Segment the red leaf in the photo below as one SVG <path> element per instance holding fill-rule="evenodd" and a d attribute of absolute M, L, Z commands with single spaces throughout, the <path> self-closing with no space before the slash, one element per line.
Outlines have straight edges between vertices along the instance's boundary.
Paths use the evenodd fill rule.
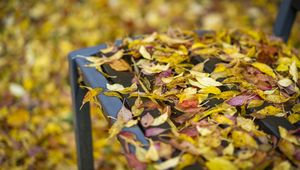
<path fill-rule="evenodd" d="M 184 100 L 180 103 L 178 105 L 179 108 L 196 108 L 198 105 L 198 100 L 196 99 L 186 99 L 188 100 Z"/>
<path fill-rule="evenodd" d="M 135 170 L 145 170 L 147 169 L 147 165 L 146 164 L 141 162 L 136 158 L 135 154 L 131 153 L 127 153 L 129 154 L 125 154 L 129 167 Z"/>
<path fill-rule="evenodd" d="M 199 134 L 196 128 L 194 127 L 190 127 L 186 128 L 180 131 L 180 133 L 185 134 L 191 137 L 197 136 Z"/>

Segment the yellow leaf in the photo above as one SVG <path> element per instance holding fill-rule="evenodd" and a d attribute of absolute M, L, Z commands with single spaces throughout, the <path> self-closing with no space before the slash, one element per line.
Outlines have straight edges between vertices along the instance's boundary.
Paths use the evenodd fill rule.
<path fill-rule="evenodd" d="M 272 68 L 265 64 L 263 63 L 255 62 L 251 64 L 253 65 L 251 66 L 253 66 L 258 69 L 262 72 L 266 74 L 272 76 L 270 77 L 276 78 L 276 76 L 272 69 Z"/>
<path fill-rule="evenodd" d="M 230 91 L 225 91 L 220 93 L 220 94 L 216 96 L 216 98 L 223 99 L 225 100 L 233 97 L 239 94 L 241 92 L 237 91 L 229 90 Z"/>
<path fill-rule="evenodd" d="M 149 60 L 142 59 L 137 62 L 137 66 L 139 66 L 142 70 L 143 73 L 148 74 L 161 73 L 159 72 L 165 71 L 169 69 L 169 64 L 166 65 L 158 64 L 151 63 Z"/>
<path fill-rule="evenodd" d="M 179 156 L 169 159 L 168 160 L 161 163 L 156 164 L 154 165 L 155 169 L 160 170 L 167 170 L 167 169 L 175 167 L 179 162 L 180 160 L 180 156 Z"/>
<path fill-rule="evenodd" d="M 228 68 L 223 64 L 217 64 L 213 72 L 216 73 L 223 72 L 227 70 Z"/>
<path fill-rule="evenodd" d="M 108 53 L 112 52 L 115 47 L 113 46 L 108 46 L 105 48 L 100 50 L 101 52 L 105 54 Z"/>
<path fill-rule="evenodd" d="M 252 100 L 248 103 L 247 108 L 253 108 L 261 106 L 264 102 L 263 100 Z"/>
<path fill-rule="evenodd" d="M 196 77 L 196 80 L 198 81 L 196 81 L 189 79 L 189 83 L 194 86 L 201 88 L 203 88 L 211 86 L 220 86 L 223 84 L 211 78 L 207 77 Z"/>
<path fill-rule="evenodd" d="M 299 121 L 300 121 L 300 114 L 298 113 L 291 113 L 293 114 L 289 115 L 287 119 L 289 120 L 289 122 L 293 124 Z"/>
<path fill-rule="evenodd" d="M 204 88 L 203 88 L 198 92 L 203 93 L 207 93 L 210 94 L 208 93 L 215 94 L 220 94 L 221 92 L 222 91 L 218 88 L 214 86 L 209 86 Z"/>
<path fill-rule="evenodd" d="M 298 80 L 298 75 L 297 66 L 295 61 L 294 60 L 290 66 L 289 73 L 291 74 L 294 81 L 295 82 L 299 81 Z"/>
<path fill-rule="evenodd" d="M 129 126 L 136 122 L 132 121 L 131 123 L 130 120 L 132 120 L 132 115 L 131 111 L 127 109 L 123 104 L 117 115 L 117 119 L 113 124 L 109 130 L 109 135 L 108 139 L 110 139 L 118 134 L 123 128 L 126 124 L 127 123 L 128 123 L 127 126 Z"/>
<path fill-rule="evenodd" d="M 104 94 L 104 95 L 113 97 L 117 97 L 121 99 L 123 98 L 118 92 L 112 91 L 107 91 L 102 93 Z"/>
<path fill-rule="evenodd" d="M 220 157 L 214 157 L 216 158 L 209 159 L 206 163 L 207 168 L 210 170 L 238 170 L 238 168 L 230 161 L 224 158 Z"/>
<path fill-rule="evenodd" d="M 286 64 L 281 64 L 283 63 L 279 64 L 276 68 L 276 71 L 284 72 L 289 70 L 289 66 Z"/>
<path fill-rule="evenodd" d="M 101 88 L 94 88 L 94 89 L 90 87 L 82 86 L 83 87 L 87 88 L 88 90 L 88 91 L 84 97 L 82 103 L 81 108 L 82 108 L 84 104 L 88 102 L 92 102 L 97 104 L 97 101 L 96 96 L 100 93 L 101 93 L 103 89 Z"/>
<path fill-rule="evenodd" d="M 244 118 L 239 116 L 238 118 L 237 116 L 237 125 L 241 127 L 243 129 L 249 132 L 252 132 L 256 130 L 256 127 L 253 121 L 254 120 Z"/>
<path fill-rule="evenodd" d="M 217 81 L 212 78 L 206 77 L 198 77 L 197 75 L 196 79 L 199 83 L 205 87 L 214 86 L 220 86 L 223 84 Z"/>
<path fill-rule="evenodd" d="M 292 111 L 295 112 L 300 112 L 300 103 L 295 104 L 292 108 Z"/>
<path fill-rule="evenodd" d="M 150 43 L 154 41 L 157 37 L 158 33 L 157 35 L 157 32 L 154 32 L 150 35 L 145 37 L 142 41 L 146 43 Z"/>
<path fill-rule="evenodd" d="M 144 110 L 143 106 L 142 108 L 143 103 L 139 95 L 137 98 L 138 99 L 136 99 L 134 104 L 131 108 L 131 110 L 134 116 L 139 116 Z"/>
<path fill-rule="evenodd" d="M 257 149 L 258 147 L 258 146 L 254 138 L 247 133 L 242 131 L 238 131 L 236 130 L 232 132 L 232 134 L 233 144 L 237 147 L 243 147 L 241 148 L 247 147 Z"/>
<path fill-rule="evenodd" d="M 154 145 L 153 141 L 150 139 L 149 142 L 150 140 L 150 145 L 148 150 L 145 156 L 146 161 L 147 160 L 156 161 L 159 159 L 159 154 Z"/>
<path fill-rule="evenodd" d="M 17 127 L 21 126 L 28 122 L 30 118 L 29 112 L 27 110 L 21 109 L 17 109 L 19 110 L 13 111 L 13 112 L 8 114 L 7 121 L 8 124 L 12 126 Z"/>
<path fill-rule="evenodd" d="M 109 60 L 110 61 L 117 60 L 121 59 L 124 53 L 124 50 L 122 50 L 124 49 L 120 50 L 108 58 Z"/>
<path fill-rule="evenodd" d="M 291 98 L 287 98 L 280 94 L 265 94 L 264 91 L 260 90 L 256 90 L 257 94 L 263 99 L 269 102 L 276 103 L 283 103 L 289 100 Z"/>
<path fill-rule="evenodd" d="M 207 136 L 211 134 L 213 132 L 209 129 L 204 127 L 196 126 L 197 131 L 198 131 L 201 136 Z"/>
<path fill-rule="evenodd" d="M 198 49 L 192 52 L 198 55 L 213 55 L 214 56 L 218 54 L 219 53 L 219 49 L 218 48 L 210 47 L 208 48 Z"/>
<path fill-rule="evenodd" d="M 214 113 L 218 113 L 224 111 L 224 108 L 220 107 L 214 107 L 210 109 L 205 111 L 200 114 L 198 114 L 190 121 L 195 122 L 197 122 L 203 118 L 210 115 Z"/>
<path fill-rule="evenodd" d="M 262 115 L 266 115 L 264 116 L 271 115 L 276 115 L 280 116 L 281 115 L 283 111 L 279 108 L 275 107 L 271 105 L 272 106 L 267 106 L 257 112 L 258 113 Z"/>
<path fill-rule="evenodd" d="M 272 170 L 291 170 L 291 165 L 289 161 L 282 161 L 282 162 L 278 164 L 275 166 L 274 167 Z"/>
<path fill-rule="evenodd" d="M 190 49 L 191 50 L 192 50 L 199 48 L 203 48 L 207 47 L 207 45 L 199 42 L 195 42 L 197 43 L 194 43 Z"/>
<path fill-rule="evenodd" d="M 138 120 L 131 119 L 133 120 L 129 120 L 125 125 L 125 127 L 131 127 L 137 124 L 138 122 Z"/>
<path fill-rule="evenodd" d="M 160 34 L 158 37 L 161 41 L 169 45 L 178 44 L 183 44 L 189 42 L 189 40 L 180 39 L 176 38 L 172 38 L 165 34 Z"/>
<path fill-rule="evenodd" d="M 164 113 L 154 119 L 151 125 L 152 126 L 158 126 L 166 122 L 168 118 L 168 113 Z"/>
<path fill-rule="evenodd" d="M 148 52 L 144 46 L 141 46 L 139 50 L 140 53 L 145 59 L 152 60 L 152 57 Z"/>
<path fill-rule="evenodd" d="M 295 136 L 292 135 L 288 133 L 288 131 L 284 128 L 280 126 L 277 128 L 279 128 L 279 132 L 281 137 L 286 140 L 297 145 L 300 145 L 300 143 Z"/>
<path fill-rule="evenodd" d="M 232 120 L 223 115 L 219 114 L 214 114 L 216 115 L 212 115 L 212 119 L 216 121 L 216 122 L 220 124 L 224 124 L 233 125 L 234 123 Z"/>
<path fill-rule="evenodd" d="M 222 150 L 223 155 L 233 155 L 234 151 L 234 147 L 232 143 L 231 143 L 225 148 L 224 148 L 223 152 Z"/>
<path fill-rule="evenodd" d="M 176 170 L 181 170 L 185 167 L 191 165 L 196 161 L 194 155 L 190 154 L 184 154 L 181 158 L 181 160 L 177 166 L 176 165 Z"/>
<path fill-rule="evenodd" d="M 117 119 L 117 121 L 115 121 L 111 127 L 108 132 L 109 134 L 108 139 L 110 139 L 118 134 L 119 134 L 120 130 L 121 131 L 125 124 L 124 120 L 120 119 Z"/>
<path fill-rule="evenodd" d="M 142 162 L 147 162 L 146 156 L 147 150 L 139 146 L 135 146 L 136 152 L 137 153 L 135 153 L 138 160 Z"/>
<path fill-rule="evenodd" d="M 47 125 L 44 130 L 45 134 L 49 135 L 50 134 L 58 134 L 62 132 L 63 132 L 63 130 L 59 124 L 52 122 L 48 124 Z"/>
<path fill-rule="evenodd" d="M 86 59 L 88 61 L 92 62 L 91 64 L 87 64 L 89 65 L 87 66 L 94 67 L 100 66 L 106 63 L 109 63 L 113 61 L 118 60 L 122 58 L 124 53 L 124 50 L 119 50 L 119 51 L 112 55 L 113 56 L 107 57 L 88 57 L 79 55 L 76 57 L 81 57 Z"/>
<path fill-rule="evenodd" d="M 2 119 L 8 116 L 8 108 L 9 107 L 5 106 L 1 108 L 0 109 L 0 119 Z"/>

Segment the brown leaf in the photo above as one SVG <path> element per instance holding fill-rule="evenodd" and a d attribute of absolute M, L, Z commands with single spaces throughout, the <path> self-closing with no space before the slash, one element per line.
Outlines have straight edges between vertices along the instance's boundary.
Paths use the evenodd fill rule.
<path fill-rule="evenodd" d="M 123 59 L 118 59 L 120 60 L 115 60 L 109 63 L 110 67 L 112 67 L 114 70 L 119 71 L 127 71 L 131 69 L 130 65 Z"/>

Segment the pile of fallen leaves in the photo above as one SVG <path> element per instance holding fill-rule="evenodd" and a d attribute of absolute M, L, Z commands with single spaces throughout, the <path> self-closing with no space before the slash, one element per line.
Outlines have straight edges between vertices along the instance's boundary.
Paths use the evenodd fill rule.
<path fill-rule="evenodd" d="M 77 49 L 113 41 L 119 38 L 153 32 L 157 30 L 167 30 L 170 26 L 192 30 L 199 29 L 216 29 L 248 27 L 271 33 L 277 10 L 278 0 L 272 2 L 265 0 L 247 0 L 243 1 L 233 0 L 171 0 L 167 1 L 155 0 L 89 0 L 83 1 L 67 0 L 63 1 L 59 0 L 32 0 L 28 1 L 11 0 L 7 1 L 0 1 L 0 118 L 0 169 L 76 169 L 75 141 L 73 132 L 70 90 L 68 80 L 68 69 L 66 56 L 69 52 Z M 125 169 L 127 164 L 120 149 L 119 143 L 106 140 L 108 127 L 106 120 L 101 116 L 100 111 L 95 109 L 93 116 L 93 125 L 95 169 Z M 299 36 L 291 36 L 290 44 L 299 47 Z M 299 22 L 295 22 L 292 35 L 299 35 Z"/>
<path fill-rule="evenodd" d="M 161 34 L 155 33 L 135 39 L 125 38 L 120 46 L 110 46 L 100 51 L 99 56 L 85 58 L 90 62 L 89 67 L 95 67 L 107 76 L 111 83 L 106 86 L 105 95 L 118 97 L 123 101 L 124 105 L 119 112 L 115 122 L 109 132 L 110 137 L 118 135 L 125 141 L 125 145 L 132 145 L 136 148 L 133 154 L 125 146 L 125 154 L 131 166 L 136 169 L 146 169 L 150 167 L 163 170 L 175 167 L 179 169 L 196 164 L 211 170 L 228 169 L 262 169 L 271 168 L 275 170 L 280 169 L 295 169 L 300 167 L 300 141 L 299 128 L 289 132 L 283 127 L 279 127 L 280 139 L 258 128 L 254 120 L 272 116 L 287 118 L 292 125 L 300 121 L 299 107 L 300 108 L 299 92 L 300 82 L 299 76 L 300 61 L 298 51 L 289 47 L 278 38 L 249 30 L 216 31 L 193 32 L 177 30 L 171 30 Z M 135 134 L 127 131 L 120 131 L 125 127 L 131 127 L 135 125 L 140 126 L 149 142 L 148 144 L 144 144 L 137 140 Z M 129 75 L 121 83 L 133 85 L 125 87 L 117 81 L 118 74 L 111 75 L 108 67 L 118 72 L 123 72 L 122 76 Z"/>

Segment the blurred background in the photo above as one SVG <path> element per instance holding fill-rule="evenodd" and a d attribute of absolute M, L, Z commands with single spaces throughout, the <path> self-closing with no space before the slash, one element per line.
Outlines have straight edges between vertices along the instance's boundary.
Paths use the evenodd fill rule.
<path fill-rule="evenodd" d="M 29 169 L 51 169 L 55 170 L 76 169 L 76 156 L 74 136 L 72 124 L 72 118 L 70 90 L 68 79 L 68 73 L 67 54 L 71 51 L 81 48 L 114 41 L 119 38 L 158 31 L 165 31 L 170 28 L 177 28 L 193 30 L 200 29 L 211 29 L 218 30 L 222 29 L 247 28 L 258 30 L 271 34 L 280 0 L 179 0 L 50 0 L 2 0 L 0 4 L 0 169 L 6 170 Z M 125 159 L 122 155 L 121 148 L 117 140 L 106 141 L 108 126 L 101 113 L 97 108 L 93 107 L 93 127 L 95 167 L 103 170 L 118 169 L 127 169 Z M 299 28 L 300 24 L 299 15 L 288 44 L 298 49 L 300 48 Z"/>

